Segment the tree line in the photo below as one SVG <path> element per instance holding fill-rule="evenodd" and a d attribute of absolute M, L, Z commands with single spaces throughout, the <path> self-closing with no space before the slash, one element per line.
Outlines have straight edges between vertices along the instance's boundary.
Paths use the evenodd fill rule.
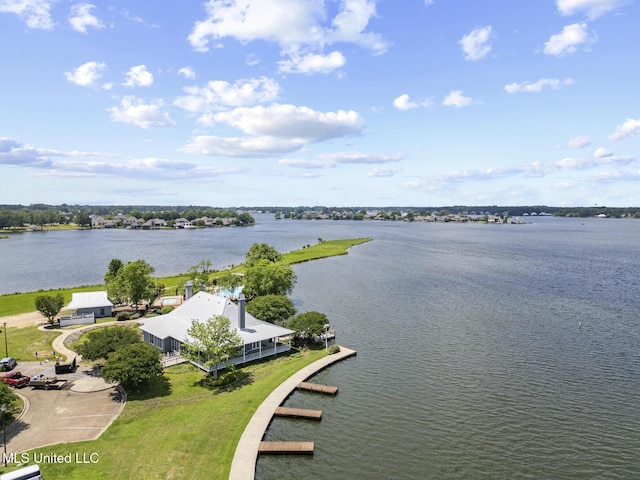
<path fill-rule="evenodd" d="M 180 218 L 185 218 L 190 221 L 203 217 L 237 219 L 239 224 L 246 225 L 255 223 L 254 217 L 245 212 L 239 213 L 234 209 L 224 209 L 208 207 L 138 207 L 116 206 L 109 207 L 93 206 L 49 206 L 40 204 L 31 206 L 13 205 L 0 205 L 0 229 L 20 228 L 29 225 L 43 226 L 48 225 L 75 224 L 82 226 L 91 226 L 90 215 L 101 215 L 107 220 L 113 220 L 119 215 L 130 216 L 147 221 L 154 218 L 158 218 L 170 222 Z"/>

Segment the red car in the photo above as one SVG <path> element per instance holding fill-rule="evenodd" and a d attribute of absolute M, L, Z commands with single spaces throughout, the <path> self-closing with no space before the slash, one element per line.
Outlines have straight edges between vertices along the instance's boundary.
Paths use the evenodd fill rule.
<path fill-rule="evenodd" d="M 29 384 L 30 377 L 21 375 L 21 372 L 11 372 L 2 377 L 2 380 L 7 384 L 13 387 L 20 387 Z"/>

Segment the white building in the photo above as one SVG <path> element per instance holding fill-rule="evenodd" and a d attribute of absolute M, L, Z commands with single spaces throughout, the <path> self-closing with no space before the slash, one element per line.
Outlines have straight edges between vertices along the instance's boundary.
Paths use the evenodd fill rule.
<path fill-rule="evenodd" d="M 289 338 L 294 332 L 288 329 L 260 320 L 245 312 L 245 301 L 242 295 L 237 304 L 226 298 L 217 296 L 204 292 L 199 292 L 169 313 L 161 316 L 146 319 L 140 328 L 143 332 L 144 340 L 154 345 L 164 353 L 171 352 L 179 353 L 183 342 L 188 340 L 187 330 L 191 327 L 193 320 L 204 323 L 213 316 L 221 315 L 229 319 L 231 325 L 231 329 L 235 329 L 245 345 L 231 362 L 237 365 L 291 350 Z"/>

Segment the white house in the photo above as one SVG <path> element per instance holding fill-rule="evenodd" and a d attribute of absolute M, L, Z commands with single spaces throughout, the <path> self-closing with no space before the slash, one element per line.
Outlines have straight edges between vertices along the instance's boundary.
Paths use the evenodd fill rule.
<path fill-rule="evenodd" d="M 106 291 L 95 291 L 93 292 L 84 292 L 72 293 L 72 300 L 66 307 L 67 310 L 75 310 L 77 315 L 93 314 L 96 318 L 105 317 L 111 317 L 113 304 L 109 299 Z"/>
<path fill-rule="evenodd" d="M 236 365 L 285 352 L 291 349 L 289 338 L 294 332 L 288 329 L 260 320 L 245 312 L 245 301 L 242 295 L 237 304 L 226 298 L 203 292 L 199 292 L 169 313 L 161 316 L 146 319 L 140 328 L 143 332 L 144 340 L 154 345 L 164 353 L 171 352 L 179 353 L 183 342 L 188 339 L 187 331 L 191 326 L 194 319 L 203 323 L 213 316 L 221 315 L 229 319 L 232 329 L 236 330 L 243 342 L 244 346 L 237 357 L 230 360 Z M 282 337 L 287 337 L 285 342 Z"/>

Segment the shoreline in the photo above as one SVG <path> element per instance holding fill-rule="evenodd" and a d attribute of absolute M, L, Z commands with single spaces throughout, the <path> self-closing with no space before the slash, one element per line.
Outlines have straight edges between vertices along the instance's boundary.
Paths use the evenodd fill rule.
<path fill-rule="evenodd" d="M 5 293 L 0 295 L 0 324 L 3 317 L 17 316 L 34 312 L 34 306 L 35 296 L 62 293 L 69 302 L 71 298 L 71 293 L 91 291 L 98 289 L 104 290 L 105 286 L 100 284 L 44 289 L 36 291 Z M 283 254 L 285 264 L 290 265 L 347 254 L 350 248 L 374 240 L 370 238 L 352 238 L 350 239 L 326 240 L 320 243 L 288 252 Z M 164 284 L 167 290 L 175 288 L 179 279 L 188 280 L 188 273 L 179 273 L 179 274 L 160 277 L 156 281 Z M 242 269 L 242 265 L 212 273 L 212 279 L 218 278 L 228 273 L 238 272 Z"/>
<path fill-rule="evenodd" d="M 326 356 L 299 370 L 275 388 L 256 410 L 244 430 L 236 447 L 230 470 L 229 480 L 254 480 L 260 442 L 265 434 L 277 408 L 294 392 L 298 384 L 308 379 L 322 370 L 338 362 L 357 355 L 357 351 L 340 346 L 340 352 Z"/>

